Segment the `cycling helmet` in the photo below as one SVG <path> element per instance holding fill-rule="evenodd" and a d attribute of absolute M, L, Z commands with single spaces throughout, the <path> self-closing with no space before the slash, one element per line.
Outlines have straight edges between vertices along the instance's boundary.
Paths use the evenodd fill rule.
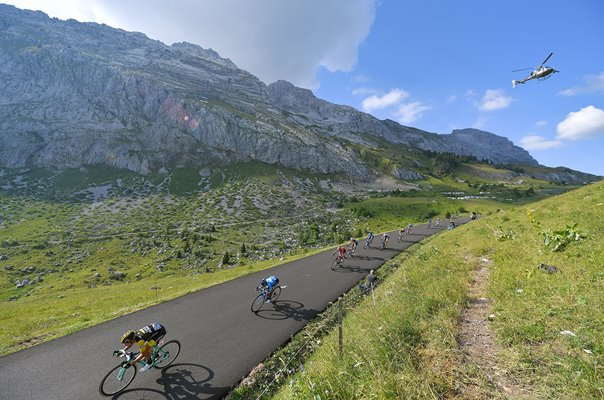
<path fill-rule="evenodd" d="M 129 330 L 122 335 L 121 342 L 122 343 L 130 342 L 134 340 L 136 333 L 135 331 L 131 330 Z"/>

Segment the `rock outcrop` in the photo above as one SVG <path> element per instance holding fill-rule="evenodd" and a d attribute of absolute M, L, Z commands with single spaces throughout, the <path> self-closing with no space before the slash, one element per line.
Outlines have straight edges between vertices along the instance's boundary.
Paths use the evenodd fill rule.
<path fill-rule="evenodd" d="M 311 91 L 280 81 L 267 85 L 210 49 L 187 43 L 178 43 L 168 46 L 138 33 L 128 32 L 98 24 L 48 18 L 43 12 L 23 11 L 0 3 L 0 166 L 9 167 L 39 166 L 58 168 L 104 165 L 132 170 L 144 174 L 169 166 L 205 166 L 252 160 L 321 173 L 344 172 L 364 179 L 373 175 L 349 142 L 365 145 L 375 138 L 426 150 L 476 156 L 496 164 L 538 164 L 529 154 L 506 139 L 490 133 L 469 129 L 441 135 L 403 126 L 393 121 L 381 120 L 348 106 L 338 105 L 316 98 Z M 412 171 L 392 173 L 401 178 L 419 176 Z"/>

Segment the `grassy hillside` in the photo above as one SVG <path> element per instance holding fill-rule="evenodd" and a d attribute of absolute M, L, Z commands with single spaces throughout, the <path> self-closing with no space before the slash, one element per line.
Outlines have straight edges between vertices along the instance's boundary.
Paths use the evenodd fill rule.
<path fill-rule="evenodd" d="M 541 181 L 533 193 L 513 182 L 485 181 L 480 185 L 494 185 L 490 193 L 481 195 L 482 186 L 456 177 L 430 178 L 418 185 L 418 190 L 403 192 L 399 190 L 369 191 L 358 182 L 353 193 L 340 190 L 341 176 L 308 174 L 259 163 L 248 163 L 224 168 L 195 170 L 183 168 L 142 176 L 130 172 L 93 167 L 56 172 L 38 169 L 0 170 L 0 302 L 0 322 L 5 328 L 0 333 L 0 355 L 66 334 L 168 299 L 276 264 L 284 257 L 296 257 L 343 241 L 351 236 L 362 236 L 369 229 L 379 232 L 422 221 L 431 216 L 444 218 L 449 214 L 463 214 L 475 210 L 484 215 L 540 197 L 539 188 L 567 189 Z"/>
<path fill-rule="evenodd" d="M 274 398 L 351 399 L 438 398 L 515 398 L 550 399 L 602 398 L 604 394 L 604 307 L 604 251 L 602 245 L 604 234 L 604 184 L 598 183 L 560 196 L 510 210 L 501 210 L 471 223 L 423 242 L 409 255 L 402 255 L 390 265 L 397 270 L 386 278 L 375 292 L 375 305 L 369 297 L 358 307 L 349 309 L 343 323 L 345 352 L 339 357 L 337 330 L 323 339 L 317 351 L 302 366 L 280 381 L 285 385 Z M 464 309 L 470 306 L 469 291 L 475 283 L 476 270 L 488 269 L 485 297 L 492 303 L 492 313 L 483 317 L 494 337 L 495 376 L 488 374 L 460 348 L 460 317 Z M 554 268 L 537 268 L 541 263 Z M 509 393 L 500 383 L 507 382 Z"/>

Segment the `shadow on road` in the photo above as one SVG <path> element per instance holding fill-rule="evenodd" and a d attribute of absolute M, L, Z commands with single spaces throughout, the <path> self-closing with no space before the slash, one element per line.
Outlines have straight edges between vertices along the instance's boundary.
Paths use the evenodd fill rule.
<path fill-rule="evenodd" d="M 377 249 L 381 252 L 391 252 L 400 253 L 401 250 L 399 250 L 394 248 L 388 247 L 383 248 L 385 249 Z"/>
<path fill-rule="evenodd" d="M 283 300 L 281 299 L 273 303 L 274 308 L 272 309 L 268 308 L 259 310 L 256 314 L 258 316 L 265 319 L 278 320 L 293 319 L 297 321 L 303 320 L 308 321 L 315 317 L 320 311 L 313 309 L 304 308 L 304 304 L 291 300 Z"/>
<path fill-rule="evenodd" d="M 360 260 L 371 261 L 380 261 L 385 262 L 385 259 L 381 257 L 374 257 L 362 255 L 356 255 L 350 260 L 356 260 L 356 259 Z"/>
<path fill-rule="evenodd" d="M 113 397 L 114 400 L 139 399 L 165 399 L 169 400 L 184 399 L 220 399 L 231 389 L 228 387 L 223 387 L 213 386 L 210 382 L 214 377 L 214 372 L 207 367 L 201 365 L 188 363 L 181 363 L 172 365 L 162 370 L 161 375 L 156 381 L 158 384 L 163 386 L 163 390 L 144 388 L 140 388 L 127 390 Z"/>
<path fill-rule="evenodd" d="M 338 268 L 333 272 L 344 273 L 360 273 L 367 274 L 373 268 L 369 267 L 349 266 L 348 266 L 344 264 L 339 268 Z"/>

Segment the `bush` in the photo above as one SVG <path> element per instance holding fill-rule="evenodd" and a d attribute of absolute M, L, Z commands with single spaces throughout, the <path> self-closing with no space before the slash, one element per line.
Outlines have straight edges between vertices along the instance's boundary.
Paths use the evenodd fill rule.
<path fill-rule="evenodd" d="M 554 231 L 550 231 L 550 230 L 542 232 L 544 239 L 544 243 L 546 247 L 550 247 L 553 252 L 559 251 L 563 251 L 568 244 L 581 240 L 584 236 L 576 229 L 577 225 L 576 222 L 573 226 L 568 225 L 563 229 Z"/>

